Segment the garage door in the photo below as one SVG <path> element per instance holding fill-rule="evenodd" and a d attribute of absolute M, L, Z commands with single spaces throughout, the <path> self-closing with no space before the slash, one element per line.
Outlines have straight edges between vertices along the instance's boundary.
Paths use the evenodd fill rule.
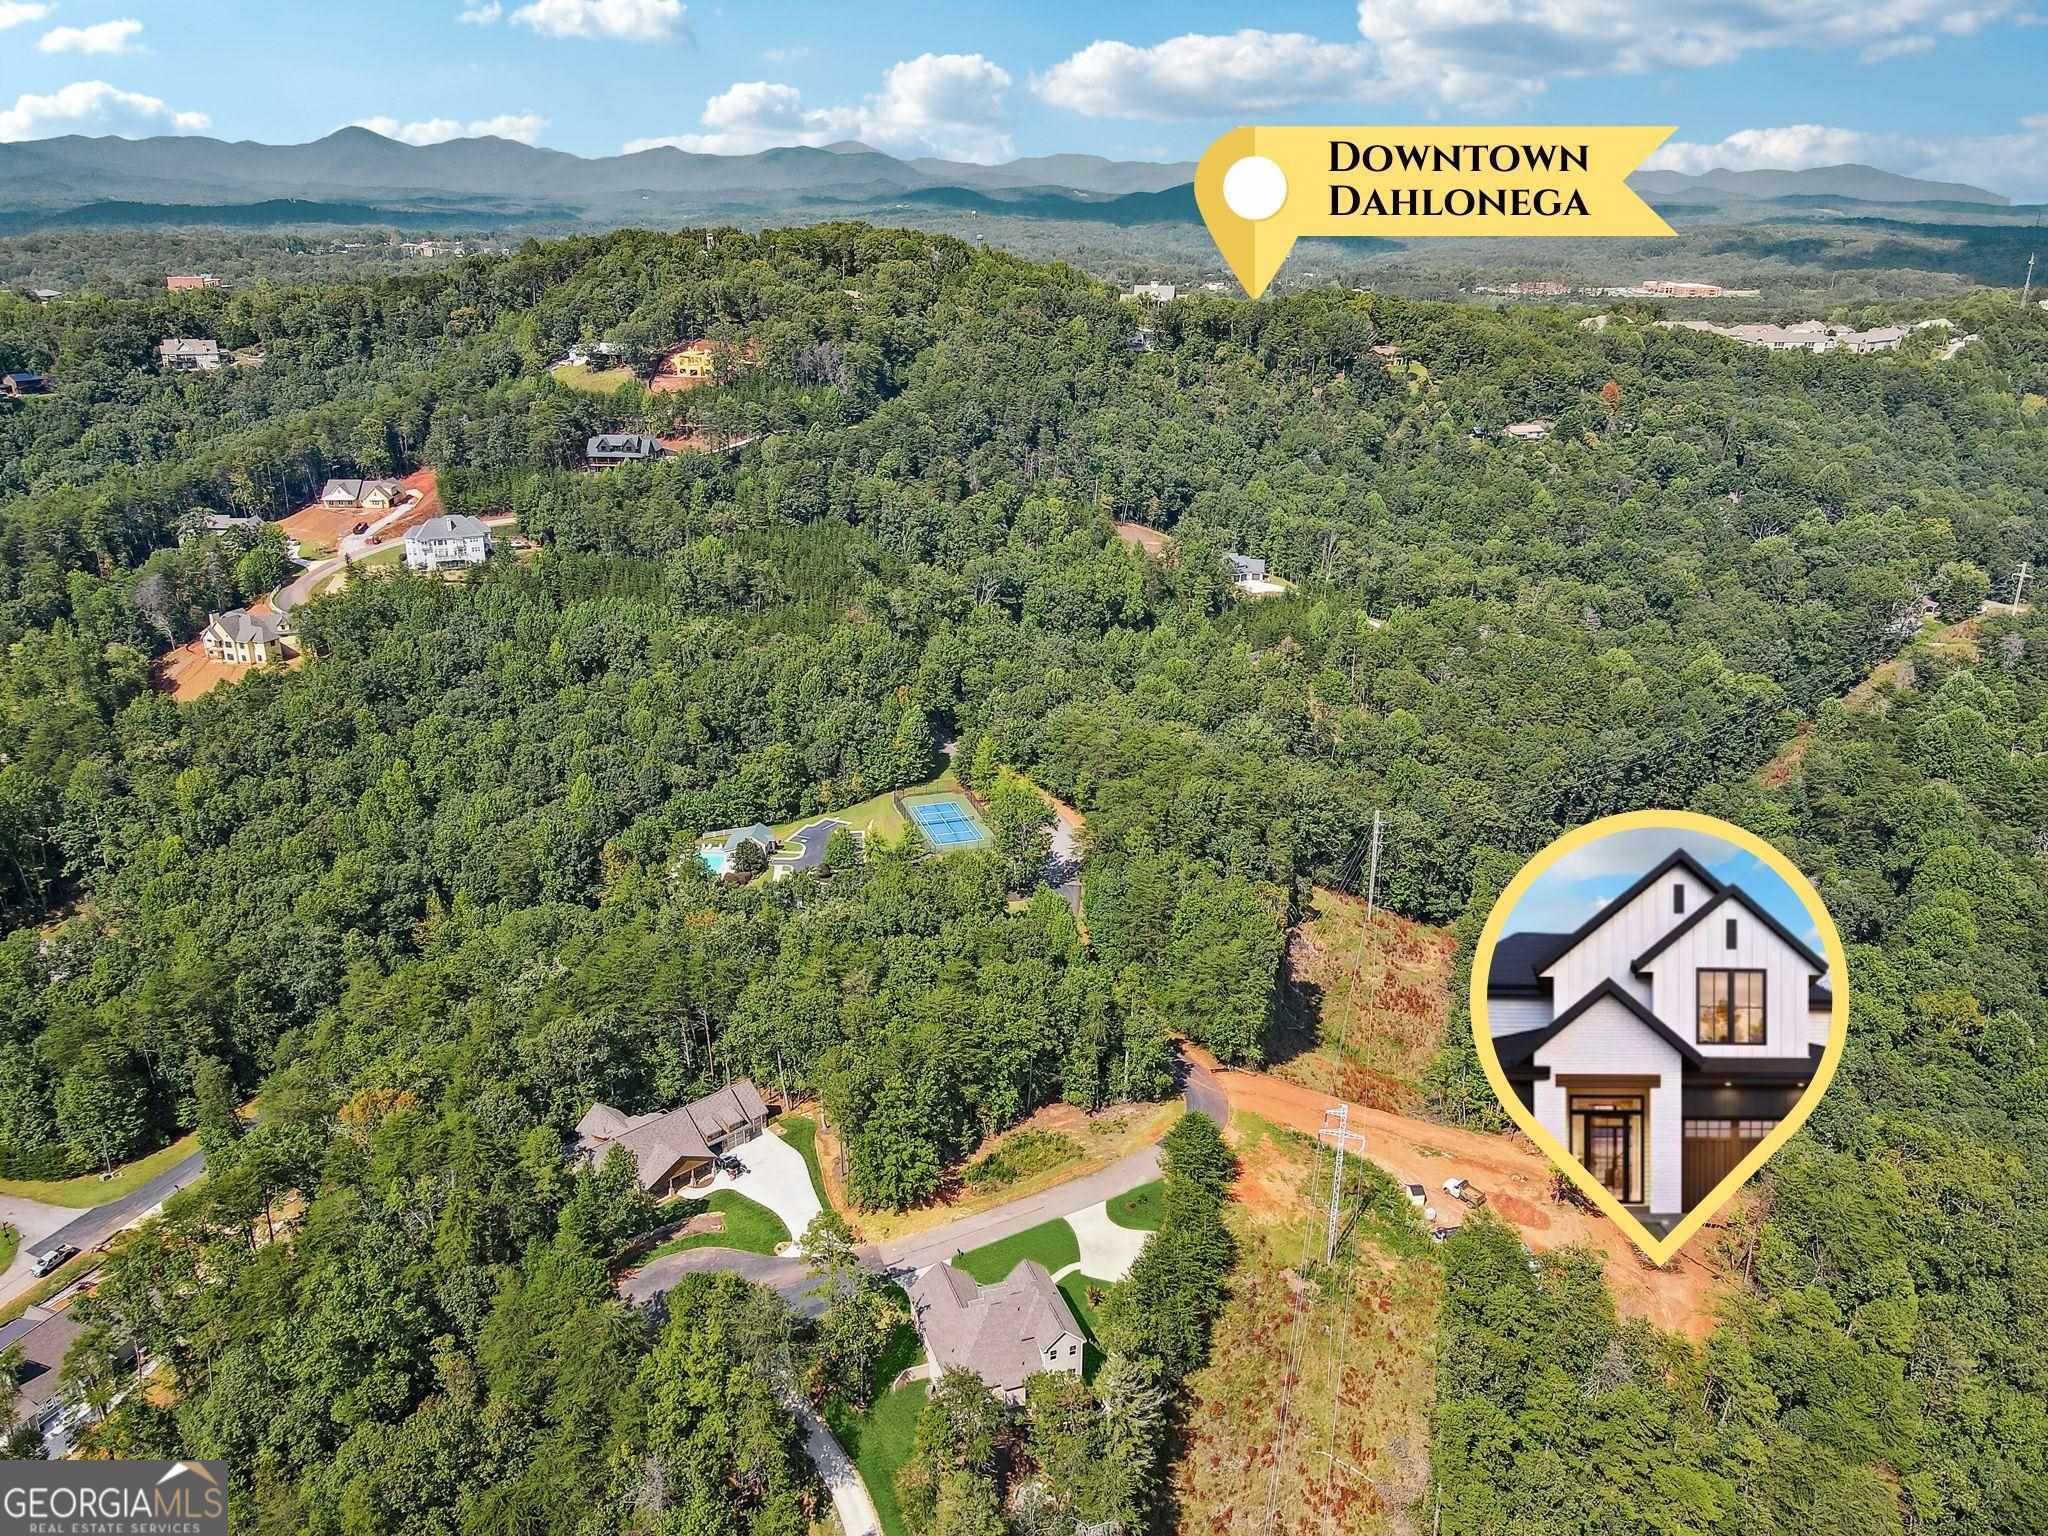
<path fill-rule="evenodd" d="M 1774 1120 L 1748 1119 L 1687 1119 L 1684 1128 L 1683 1165 L 1683 1204 L 1688 1212 L 1702 1202 L 1707 1196 L 1778 1123 Z"/>

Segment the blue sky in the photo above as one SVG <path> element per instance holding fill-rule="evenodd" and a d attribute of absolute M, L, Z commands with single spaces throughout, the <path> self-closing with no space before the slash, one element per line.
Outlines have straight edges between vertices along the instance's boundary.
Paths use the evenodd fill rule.
<path fill-rule="evenodd" d="M 1721 881 L 1739 886 L 1784 926 L 1819 952 L 1823 946 L 1812 916 L 1784 879 L 1751 853 L 1719 839 L 1690 832 L 1658 829 L 1622 831 L 1569 853 L 1538 877 L 1506 920 L 1503 933 L 1530 931 L 1571 932 L 1681 846 Z"/>
<path fill-rule="evenodd" d="M 342 5 L 279 0 L 0 0 L 0 140 L 80 133 L 208 132 L 221 138 L 300 142 L 357 121 L 420 143 L 485 130 L 587 155 L 660 141 L 725 153 L 857 137 L 893 152 L 988 160 L 1079 149 L 1122 158 L 1193 158 L 1214 135 L 1241 122 L 1673 122 L 1680 130 L 1660 163 L 1690 170 L 1865 161 L 1903 172 L 1976 182 L 2026 201 L 2048 198 L 2048 0 L 1744 0 L 1740 5 L 1643 0 L 1398 0 L 1288 5 L 921 4 L 877 9 L 817 3 L 710 4 L 692 0 L 360 0 Z"/>

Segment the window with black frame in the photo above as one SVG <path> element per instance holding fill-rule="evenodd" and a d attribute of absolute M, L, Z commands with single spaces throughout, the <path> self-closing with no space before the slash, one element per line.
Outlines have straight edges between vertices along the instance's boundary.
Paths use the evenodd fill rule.
<path fill-rule="evenodd" d="M 1696 1042 L 1703 1044 L 1761 1045 L 1767 1042 L 1766 972 L 1759 970 L 1701 969 L 1698 974 Z"/>

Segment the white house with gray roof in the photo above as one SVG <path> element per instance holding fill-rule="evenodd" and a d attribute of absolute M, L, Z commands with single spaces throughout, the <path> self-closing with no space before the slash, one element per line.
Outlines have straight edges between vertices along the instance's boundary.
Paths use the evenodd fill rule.
<path fill-rule="evenodd" d="M 1019 1263 L 1003 1281 L 981 1286 L 971 1276 L 947 1263 L 935 1264 L 918 1276 L 908 1291 L 915 1326 L 937 1370 L 969 1369 L 1009 1404 L 1022 1403 L 1027 1377 L 1048 1370 L 1077 1375 L 1082 1372 L 1085 1338 L 1065 1298 L 1042 1265 L 1028 1260 Z"/>
<path fill-rule="evenodd" d="M 1502 937 L 1491 958 L 1486 1009 L 1496 1059 L 1525 1106 L 1613 1195 L 1649 1225 L 1666 1229 L 1702 1201 L 1795 1106 L 1820 1065 L 1833 1025 L 1829 963 L 1739 885 L 1724 882 L 1682 849 L 1668 856 L 1570 933 L 1523 931 Z"/>
<path fill-rule="evenodd" d="M 470 567 L 483 563 L 488 557 L 491 545 L 490 531 L 482 522 L 471 516 L 455 514 L 432 518 L 407 532 L 404 540 L 405 560 L 409 569 L 427 572 Z"/>
<path fill-rule="evenodd" d="M 208 371 L 218 369 L 222 364 L 218 343 L 212 339 L 190 338 L 171 338 L 161 342 L 159 348 L 160 366 L 167 371 Z"/>

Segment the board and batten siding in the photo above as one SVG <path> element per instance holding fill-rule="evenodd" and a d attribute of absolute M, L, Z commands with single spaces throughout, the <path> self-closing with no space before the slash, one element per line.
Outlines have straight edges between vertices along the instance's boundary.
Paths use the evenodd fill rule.
<path fill-rule="evenodd" d="M 1601 925 L 1542 973 L 1553 981 L 1553 998 L 1560 1013 L 1608 979 L 1615 980 L 1640 1001 L 1654 1007 L 1649 980 L 1633 974 L 1631 963 L 1668 931 L 1696 913 L 1715 894 L 1683 868 L 1676 868 L 1604 920 Z M 1686 888 L 1685 912 L 1674 914 L 1672 888 L 1680 884 Z M 1677 1028 L 1679 1016 L 1657 1007 L 1658 1015 Z"/>
<path fill-rule="evenodd" d="M 1574 1075 L 1605 1078 L 1658 1077 L 1658 1086 L 1643 1091 L 1647 1113 L 1645 1133 L 1649 1146 L 1644 1190 L 1651 1213 L 1676 1213 L 1683 1207 L 1683 1123 L 1682 1058 L 1668 1042 L 1645 1028 L 1639 1019 L 1611 997 L 1594 1004 L 1535 1053 L 1534 1063 L 1550 1069 L 1550 1078 L 1534 1083 L 1534 1108 L 1538 1120 L 1568 1147 L 1570 1136 L 1568 1101 L 1573 1090 L 1558 1079 Z"/>
<path fill-rule="evenodd" d="M 1810 1047 L 1826 1045 L 1830 1014 L 1809 1009 L 1808 988 L 1813 971 L 1805 959 L 1739 902 L 1727 901 L 1650 963 L 1656 1014 L 1687 1040 L 1697 1040 L 1698 973 L 1701 968 L 1766 971 L 1767 1040 L 1761 1044 L 1698 1043 L 1704 1056 L 1804 1056 Z M 1736 922 L 1736 948 L 1726 947 L 1726 922 Z"/>

